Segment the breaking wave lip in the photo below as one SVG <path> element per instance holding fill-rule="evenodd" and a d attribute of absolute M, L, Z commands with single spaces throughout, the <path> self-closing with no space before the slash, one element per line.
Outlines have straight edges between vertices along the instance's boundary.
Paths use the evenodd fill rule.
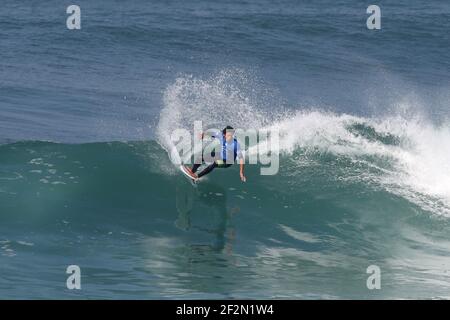
<path fill-rule="evenodd" d="M 170 138 L 170 134 L 173 129 L 183 128 L 191 131 L 194 121 L 202 120 L 204 128 L 219 127 L 228 124 L 244 129 L 252 128 L 278 131 L 280 135 L 279 153 L 300 165 L 309 153 L 328 154 L 345 158 L 378 169 L 376 175 L 369 173 L 359 179 L 373 183 L 391 193 L 402 197 L 428 211 L 444 216 L 450 216 L 450 123 L 436 125 L 419 116 L 406 118 L 398 115 L 385 115 L 381 117 L 367 117 L 333 113 L 316 109 L 270 112 L 271 108 L 267 101 L 273 101 L 272 97 L 265 99 L 264 94 L 271 95 L 257 86 L 243 71 L 234 69 L 222 71 L 206 79 L 202 79 L 191 76 L 181 76 L 164 91 L 163 106 L 156 132 L 157 141 L 170 156 L 176 148 Z M 248 148 L 247 153 L 260 151 L 264 146 L 259 145 Z M 293 158 L 293 153 L 302 149 L 302 156 Z"/>
<path fill-rule="evenodd" d="M 346 115 L 339 115 L 317 111 L 299 112 L 292 118 L 275 123 L 270 127 L 277 129 L 280 133 L 280 153 L 284 153 L 289 156 L 297 149 L 310 150 L 321 153 L 330 153 L 336 156 L 342 156 L 356 162 L 362 162 L 369 166 L 377 168 L 377 175 L 372 176 L 370 180 L 377 183 L 387 191 L 405 198 L 426 210 L 445 215 L 450 217 L 450 130 L 448 125 L 435 126 L 420 119 L 406 120 L 400 117 L 389 117 L 382 119 L 368 118 Z"/>

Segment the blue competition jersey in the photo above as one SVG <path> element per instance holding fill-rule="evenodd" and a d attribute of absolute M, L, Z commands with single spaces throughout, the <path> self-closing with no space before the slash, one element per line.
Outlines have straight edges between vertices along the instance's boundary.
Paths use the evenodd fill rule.
<path fill-rule="evenodd" d="M 235 139 L 234 138 L 232 142 L 227 142 L 224 137 L 224 135 L 219 131 L 215 133 L 210 136 L 217 139 L 220 141 L 220 145 L 222 146 L 220 154 L 220 159 L 225 161 L 230 158 L 234 158 L 233 160 L 239 159 L 243 159 L 243 157 L 239 142 Z"/>

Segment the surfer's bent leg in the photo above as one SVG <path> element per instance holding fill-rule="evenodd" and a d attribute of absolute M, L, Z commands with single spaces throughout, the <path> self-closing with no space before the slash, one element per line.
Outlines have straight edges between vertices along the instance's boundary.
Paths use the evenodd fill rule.
<path fill-rule="evenodd" d="M 208 166 L 198 174 L 198 178 L 199 178 L 209 173 L 215 168 L 217 167 L 217 163 L 215 162 L 213 163 Z"/>
<path fill-rule="evenodd" d="M 193 174 L 194 173 L 197 171 L 201 164 L 194 164 L 191 170 Z"/>
<path fill-rule="evenodd" d="M 203 162 L 204 164 L 204 162 L 203 153 L 201 156 L 201 161 L 197 161 L 201 163 L 194 163 L 194 164 L 191 169 L 190 169 L 192 173 L 196 173 L 196 172 L 201 165 Z"/>

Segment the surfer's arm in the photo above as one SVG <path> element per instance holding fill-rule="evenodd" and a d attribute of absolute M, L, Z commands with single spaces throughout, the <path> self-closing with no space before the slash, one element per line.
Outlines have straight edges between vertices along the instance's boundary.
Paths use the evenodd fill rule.
<path fill-rule="evenodd" d="M 238 161 L 240 161 L 240 177 L 243 182 L 246 182 L 246 178 L 244 172 L 244 159 L 242 158 Z"/>
<path fill-rule="evenodd" d="M 200 139 L 202 139 L 202 140 L 206 137 L 216 138 L 220 137 L 220 133 L 219 131 L 215 132 L 208 131 L 204 132 L 201 132 L 200 135 Z"/>
<path fill-rule="evenodd" d="M 240 148 L 240 145 L 237 141 L 237 158 L 239 159 L 240 169 L 240 177 L 243 182 L 247 181 L 244 173 L 244 157 L 242 152 Z"/>

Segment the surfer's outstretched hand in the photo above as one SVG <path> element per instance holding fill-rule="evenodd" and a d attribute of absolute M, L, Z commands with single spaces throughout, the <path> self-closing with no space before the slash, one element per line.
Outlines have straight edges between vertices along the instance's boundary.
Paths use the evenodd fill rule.
<path fill-rule="evenodd" d="M 241 171 L 240 176 L 242 182 L 246 182 L 246 178 L 244 174 L 243 174 Z"/>

